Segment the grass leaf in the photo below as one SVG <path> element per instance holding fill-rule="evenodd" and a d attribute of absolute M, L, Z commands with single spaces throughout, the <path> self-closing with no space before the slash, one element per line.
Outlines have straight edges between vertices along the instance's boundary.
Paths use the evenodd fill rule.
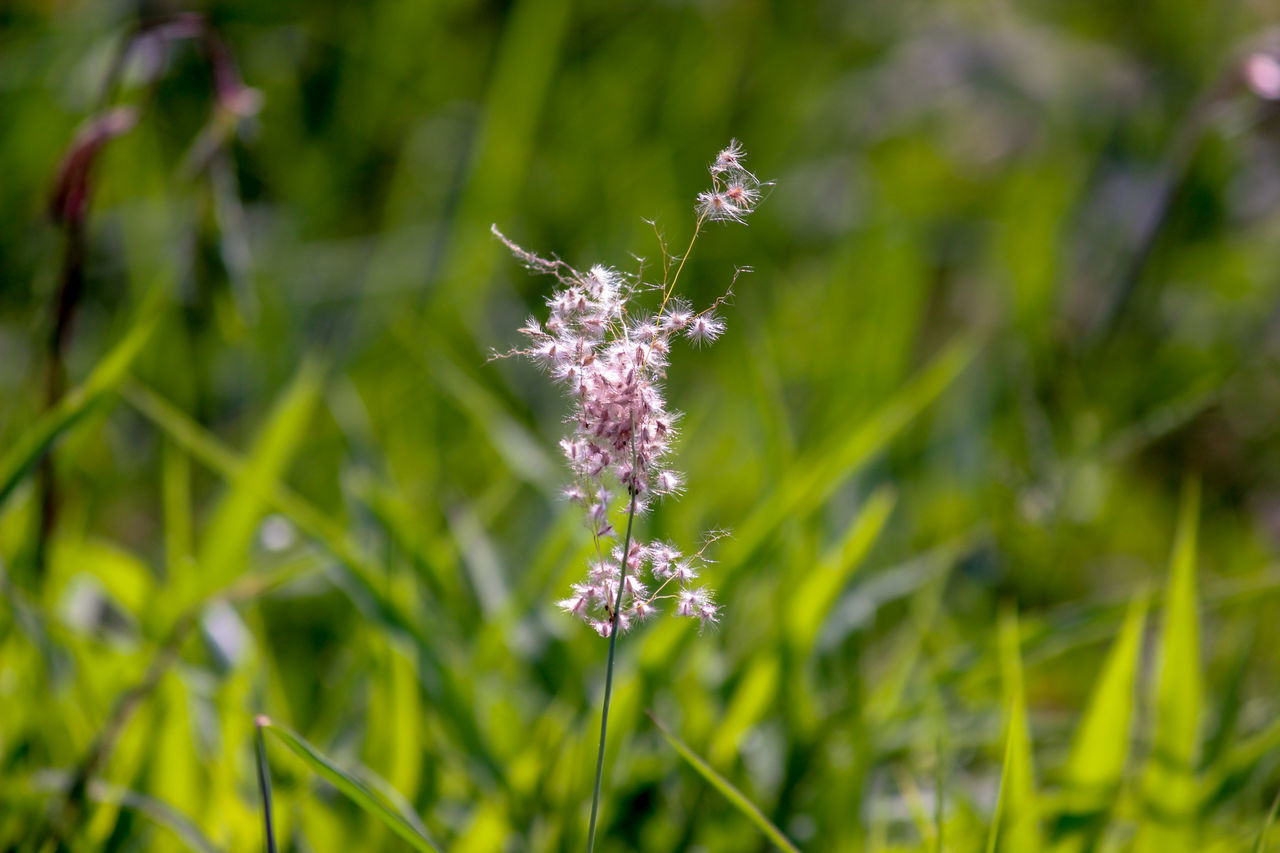
<path fill-rule="evenodd" d="M 852 430 L 841 430 L 818 448 L 808 459 L 800 460 L 784 476 L 782 483 L 767 496 L 738 528 L 742 532 L 726 546 L 723 560 L 727 566 L 743 565 L 784 521 L 805 515 L 824 503 L 845 479 L 860 468 L 910 423 L 960 375 L 973 358 L 975 349 L 970 341 L 962 341 L 947 348 L 877 410 Z"/>
<path fill-rule="evenodd" d="M 1135 688 L 1147 609 L 1147 599 L 1145 594 L 1133 598 L 1120 631 L 1107 657 L 1075 734 L 1064 774 L 1064 810 L 1072 824 L 1084 828 L 1090 820 L 1108 812 L 1121 782 L 1129 748 Z"/>
<path fill-rule="evenodd" d="M 260 731 L 264 729 L 271 732 L 292 751 L 300 757 L 318 774 L 364 811 L 377 819 L 417 850 L 438 853 L 440 848 L 418 821 L 411 820 L 383 800 L 358 777 L 340 768 L 302 737 L 265 717 L 259 717 L 257 723 Z"/>
<path fill-rule="evenodd" d="M 259 498 L 286 516 L 337 559 L 347 571 L 342 576 L 359 603 L 366 603 L 379 625 L 411 639 L 422 656 L 423 668 L 432 672 L 420 681 L 457 731 L 458 736 L 489 774 L 500 781 L 503 772 L 484 733 L 480 730 L 455 684 L 456 679 L 441 659 L 441 652 L 420 618 L 410 613 L 406 605 L 387 591 L 380 569 L 351 538 L 346 529 L 304 498 L 279 482 L 245 478 L 252 488 L 260 489 Z M 246 461 L 175 407 L 139 383 L 131 382 L 122 389 L 126 400 L 192 456 L 230 482 L 244 477 Z"/>
<path fill-rule="evenodd" d="M 799 853 L 798 848 L 749 800 L 731 783 L 723 777 L 692 751 L 686 744 L 667 729 L 651 711 L 647 711 L 648 716 L 664 737 L 683 759 L 688 763 L 736 808 L 755 824 L 770 841 L 780 849 L 792 853 Z"/>
<path fill-rule="evenodd" d="M 708 753 L 712 761 L 722 764 L 732 760 L 743 737 L 778 701 L 778 686 L 782 669 L 778 654 L 760 654 L 746 670 L 727 705 L 726 711 L 718 724 L 708 749 Z"/>
<path fill-rule="evenodd" d="M 1253 853 L 1266 853 L 1270 834 L 1276 820 L 1278 810 L 1280 810 L 1280 794 L 1277 794 L 1270 808 L 1263 824 L 1260 830 L 1253 849 Z"/>
<path fill-rule="evenodd" d="M 131 365 L 152 335 L 159 319 L 158 296 L 148 300 L 132 326 L 82 383 L 68 392 L 50 409 L 37 418 L 35 422 L 0 459 L 0 508 L 4 504 L 26 475 L 58 438 L 118 388 L 126 378 Z"/>
<path fill-rule="evenodd" d="M 1023 681 L 1020 648 L 1021 643 L 1016 612 L 1011 610 L 1002 615 L 998 631 L 1000 659 L 1004 699 L 1008 712 L 1006 747 L 1000 790 L 987 851 L 1007 850 L 1016 853 L 1034 853 L 1042 848 L 1032 752 Z"/>
<path fill-rule="evenodd" d="M 263 731 L 264 726 L 269 725 L 269 719 L 260 716 L 255 722 L 255 752 L 259 787 L 262 800 L 262 809 L 267 853 L 276 853 L 277 849 L 272 814 L 272 791 L 270 769 L 267 760 L 265 742 Z"/>
<path fill-rule="evenodd" d="M 1136 850 L 1154 853 L 1172 853 L 1197 849 L 1194 824 L 1199 800 L 1194 768 L 1197 761 L 1197 736 L 1202 701 L 1196 571 L 1197 527 L 1199 511 L 1199 482 L 1190 479 L 1184 487 L 1177 531 L 1171 559 L 1159 645 L 1155 727 L 1144 789 L 1148 814 L 1137 839 Z"/>
<path fill-rule="evenodd" d="M 788 618 L 787 637 L 802 656 L 810 650 L 823 622 L 851 577 L 861 564 L 887 522 L 897 498 L 890 488 L 880 488 L 869 496 L 848 528 L 841 542 L 826 555 L 814 570 L 806 572 L 792 594 L 786 613 Z"/>
<path fill-rule="evenodd" d="M 198 560 L 202 585 L 215 586 L 234 573 L 243 563 L 265 503 L 264 496 L 287 469 L 311 423 L 311 417 L 322 385 L 321 370 L 315 362 L 306 361 L 275 405 L 255 441 L 253 449 L 238 473 L 229 483 L 227 492 L 215 508 L 202 539 Z"/>
<path fill-rule="evenodd" d="M 90 779 L 86 788 L 87 799 L 96 803 L 115 806 L 136 812 L 174 835 L 187 849 L 204 853 L 221 853 L 221 849 L 204 834 L 193 819 L 170 804 L 155 797 L 99 778 Z M 32 787 L 37 790 L 65 792 L 73 783 L 73 774 L 60 771 L 42 771 L 32 776 Z"/>

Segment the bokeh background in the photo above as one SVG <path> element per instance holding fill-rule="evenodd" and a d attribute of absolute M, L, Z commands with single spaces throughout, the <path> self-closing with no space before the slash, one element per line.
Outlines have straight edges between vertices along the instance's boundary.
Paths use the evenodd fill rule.
<path fill-rule="evenodd" d="M 642 535 L 692 544 L 707 527 L 732 528 L 708 577 L 726 608 L 716 631 L 662 618 L 622 639 L 611 728 L 601 850 L 769 850 L 757 827 L 673 749 L 643 711 L 652 712 L 806 851 L 979 850 L 1019 850 L 1253 850 L 1280 782 L 1276 644 L 1280 642 L 1280 314 L 1280 60 L 1269 2 L 627 2 L 382 2 L 6 3 L 0 11 L 0 840 L 3 850 L 251 850 L 263 845 L 252 719 L 265 712 L 420 818 L 444 850 L 567 851 L 584 847 L 607 643 L 553 607 L 583 570 L 589 536 L 555 494 L 566 479 L 555 450 L 567 405 L 533 368 L 487 361 L 551 287 L 518 266 L 488 232 L 491 222 L 534 251 L 632 270 L 661 256 L 649 219 L 682 248 L 714 153 L 736 136 L 773 189 L 748 227 L 709 227 L 685 269 L 684 292 L 705 303 L 747 265 L 718 344 L 676 355 L 669 398 L 686 416 L 678 458 L 689 493 L 646 518 Z M 410 849 L 269 737 L 278 838 L 286 851 Z"/>

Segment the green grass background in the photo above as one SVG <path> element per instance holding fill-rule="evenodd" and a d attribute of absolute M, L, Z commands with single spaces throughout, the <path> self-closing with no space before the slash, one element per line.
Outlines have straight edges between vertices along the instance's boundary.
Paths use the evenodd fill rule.
<path fill-rule="evenodd" d="M 555 495 L 564 478 L 555 447 L 567 406 L 536 370 L 486 360 L 548 291 L 489 236 L 491 222 L 525 245 L 581 266 L 660 258 L 648 217 L 683 247 L 707 164 L 731 136 L 744 140 L 756 173 L 778 183 L 748 227 L 710 227 L 684 272 L 686 293 L 705 303 L 745 264 L 725 338 L 709 350 L 679 352 L 669 380 L 671 404 L 687 413 L 678 458 L 689 492 L 644 521 L 641 536 L 692 544 L 706 527 L 732 528 L 708 576 L 726 608 L 717 631 L 660 619 L 621 640 L 600 850 L 729 852 L 771 849 L 747 801 L 801 849 L 815 851 L 1264 851 L 1266 816 L 1279 788 L 1280 376 L 1280 129 L 1275 108 L 1240 85 L 1241 58 L 1267 46 L 1272 3 L 822 2 L 237 2 L 201 6 L 263 101 L 209 171 L 183 168 L 212 108 L 208 71 L 192 46 L 176 46 L 154 87 L 133 67 L 115 100 L 143 107 L 139 127 L 107 145 L 95 166 L 84 292 L 66 354 L 73 392 L 47 410 L 42 379 L 64 238 L 44 213 L 58 162 L 97 101 L 110 58 L 132 25 L 165 4 L 16 2 L 0 12 L 0 849 L 252 851 L 263 846 L 252 720 L 264 712 L 368 788 L 325 775 L 292 734 L 268 738 L 277 838 L 285 851 L 398 850 L 421 828 L 450 852 L 584 849 L 606 644 L 553 606 L 583 570 L 588 535 Z M 43 570 L 37 564 L 36 458 L 51 445 L 61 507 Z"/>

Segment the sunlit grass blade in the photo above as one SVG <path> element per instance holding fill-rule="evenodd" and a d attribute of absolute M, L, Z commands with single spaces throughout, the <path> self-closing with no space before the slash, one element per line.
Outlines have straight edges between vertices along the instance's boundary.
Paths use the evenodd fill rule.
<path fill-rule="evenodd" d="M 261 429 L 251 451 L 237 475 L 229 481 L 227 492 L 215 508 L 202 538 L 198 554 L 201 582 L 205 586 L 216 585 L 232 574 L 242 565 L 271 487 L 283 474 L 297 452 L 308 429 L 322 382 L 322 371 L 315 362 L 307 361 L 274 406 Z"/>
<path fill-rule="evenodd" d="M 57 404 L 40 416 L 22 435 L 0 459 L 0 508 L 4 504 L 25 476 L 60 436 L 120 387 L 134 361 L 152 335 L 160 316 L 158 298 L 152 298 L 142 309 L 138 318 L 111 351 L 107 353 L 85 380 L 62 397 Z"/>
<path fill-rule="evenodd" d="M 904 767 L 894 766 L 893 777 L 907 810 L 911 817 L 911 821 L 920 837 L 931 842 L 928 848 L 939 852 L 942 848 L 942 827 L 936 819 L 936 814 L 931 814 L 929 804 L 914 777 Z M 935 807 L 938 801 L 935 797 Z"/>
<path fill-rule="evenodd" d="M 257 722 L 260 732 L 264 729 L 272 733 L 310 766 L 312 770 L 332 785 L 366 813 L 376 818 L 415 849 L 421 851 L 440 851 L 439 845 L 430 836 L 420 822 L 411 820 L 387 803 L 359 778 L 336 765 L 312 745 L 295 733 L 265 717 L 259 717 Z"/>
<path fill-rule="evenodd" d="M 852 430 L 841 430 L 785 475 L 783 482 L 768 495 L 739 527 L 740 533 L 726 546 L 723 560 L 729 567 L 744 564 L 784 521 L 805 515 L 826 501 L 840 484 L 863 465 L 909 424 L 959 376 L 974 357 L 975 347 L 970 341 L 962 341 L 948 347 L 883 405 Z"/>
<path fill-rule="evenodd" d="M 1011 610 L 1002 615 L 998 629 L 1002 687 L 1008 714 L 1005 755 L 998 799 L 988 845 L 989 853 L 1002 850 L 1012 853 L 1034 853 L 1042 848 L 1030 733 L 1028 723 L 1020 651 L 1020 635 L 1016 613 Z"/>
<path fill-rule="evenodd" d="M 299 495 L 278 482 L 249 478 L 246 460 L 170 403 L 136 380 L 123 386 L 122 393 L 127 402 L 196 459 L 229 482 L 242 482 L 259 491 L 258 496 L 270 506 L 289 517 L 305 533 L 318 541 L 336 557 L 351 566 L 376 574 L 378 570 L 365 562 L 352 543 L 348 542 L 342 525 L 330 518 Z"/>
<path fill-rule="evenodd" d="M 1189 479 L 1183 492 L 1174 547 L 1172 553 L 1159 644 L 1154 732 L 1144 788 L 1147 815 L 1137 838 L 1136 849 L 1142 853 L 1172 853 L 1196 850 L 1195 823 L 1199 802 L 1195 773 L 1202 694 L 1197 603 L 1196 558 L 1200 483 Z"/>
<path fill-rule="evenodd" d="M 944 547 L 924 556 L 926 565 L 939 567 L 911 594 L 908 624 L 898 633 L 888 654 L 883 677 L 867 693 L 863 713 L 868 722 L 875 726 L 886 724 L 896 718 L 911 679 L 917 668 L 923 652 L 926 638 L 930 635 L 941 608 L 943 595 L 958 550 L 951 547 Z"/>
<path fill-rule="evenodd" d="M 1058 849 L 1075 850 L 1087 847 L 1089 835 L 1094 823 L 1109 810 L 1122 779 L 1129 749 L 1137 676 L 1147 609 L 1147 596 L 1141 593 L 1131 602 L 1121 630 L 1106 659 L 1075 735 L 1063 777 L 1064 796 L 1062 830 L 1073 837 Z"/>
<path fill-rule="evenodd" d="M 363 753 L 366 761 L 379 767 L 390 790 L 417 791 L 421 782 L 426 735 L 421 691 L 418 684 L 416 666 L 417 655 L 412 647 L 384 636 L 369 641 L 372 678 L 365 749 Z M 387 794 L 389 790 L 378 788 L 380 793 Z M 400 805 L 388 796 L 393 805 Z"/>
<path fill-rule="evenodd" d="M 1201 785 L 1204 805 L 1210 806 L 1226 802 L 1239 793 L 1241 788 L 1258 769 L 1259 764 L 1271 758 L 1280 747 L 1280 720 L 1276 720 L 1266 727 L 1248 736 L 1236 739 L 1223 756 L 1211 765 Z"/>
<path fill-rule="evenodd" d="M 942 853 L 946 848 L 946 823 L 945 819 L 947 790 L 946 781 L 946 760 L 947 756 L 945 711 L 940 707 L 942 703 L 935 698 L 933 713 L 935 717 L 935 754 L 934 781 L 935 789 L 933 822 L 935 837 L 934 853 Z"/>
<path fill-rule="evenodd" d="M 526 175 L 535 147 L 533 143 L 568 28 L 570 4 L 562 0 L 535 0 L 516 5 L 506 20 L 485 99 L 484 119 L 470 155 L 465 184 L 449 236 L 441 278 L 460 286 L 432 288 L 428 326 L 437 324 L 441 312 L 472 308 L 483 304 L 498 253 L 484 226 L 495 202 Z"/>
<path fill-rule="evenodd" d="M 135 812 L 171 833 L 188 849 L 202 853 L 222 853 L 222 849 L 209 839 L 191 817 L 156 797 L 94 777 L 89 781 L 85 789 L 86 798 L 92 802 L 111 805 Z M 58 771 L 40 772 L 32 777 L 32 788 L 39 790 L 52 790 L 64 792 L 73 784 L 73 774 Z"/>
<path fill-rule="evenodd" d="M 421 334 L 402 324 L 397 329 L 406 352 L 420 363 L 425 374 L 466 413 L 511 471 L 546 494 L 553 495 L 558 491 L 557 463 L 536 436 L 513 416 L 500 398 L 478 381 L 460 365 L 443 341 L 431 340 L 424 350 Z"/>
<path fill-rule="evenodd" d="M 161 458 L 162 478 L 162 496 L 165 554 L 165 569 L 170 579 L 193 559 L 194 550 L 193 545 L 191 491 L 191 468 L 189 455 L 170 441 L 164 441 Z"/>
<path fill-rule="evenodd" d="M 255 751 L 259 788 L 262 801 L 262 808 L 264 831 L 267 853 L 276 853 L 277 849 L 273 822 L 272 805 L 272 791 L 270 770 L 266 754 L 265 740 L 262 729 L 271 722 L 266 717 L 259 717 L 255 722 Z"/>
<path fill-rule="evenodd" d="M 869 496 L 837 546 L 811 571 L 807 571 L 791 595 L 787 615 L 787 638 L 801 655 L 808 653 L 827 615 L 836 602 L 842 590 L 859 567 L 886 524 L 896 501 L 896 495 L 889 488 L 881 488 Z"/>
<path fill-rule="evenodd" d="M 1280 811 L 1280 792 L 1274 799 L 1258 835 L 1253 848 L 1253 853 L 1264 853 L 1268 850 L 1271 831 L 1276 821 L 1278 811 Z"/>
<path fill-rule="evenodd" d="M 647 715 L 669 743 L 685 761 L 689 764 L 736 808 L 746 816 L 779 849 L 793 853 L 799 853 L 798 848 L 748 799 L 731 783 L 723 777 L 692 751 L 686 744 L 667 729 L 649 710 Z"/>
<path fill-rule="evenodd" d="M 412 639 L 421 654 L 423 667 L 431 673 L 419 679 L 469 750 L 489 775 L 501 782 L 503 773 L 485 734 L 479 729 L 457 686 L 459 679 L 441 659 L 441 652 L 432 636 L 425 630 L 422 619 L 408 612 L 406 605 L 387 591 L 382 571 L 351 538 L 344 526 L 282 483 L 244 479 L 260 491 L 260 499 L 289 518 L 305 533 L 336 558 L 346 570 L 342 575 L 343 585 L 359 603 L 363 603 L 382 627 Z M 197 460 L 231 483 L 243 477 L 247 463 L 243 458 L 171 404 L 138 382 L 129 382 L 122 390 L 127 401 Z"/>
<path fill-rule="evenodd" d="M 751 663 L 747 666 L 728 704 L 724 715 L 716 726 L 715 733 L 707 749 L 707 754 L 712 761 L 721 764 L 731 761 L 744 736 L 778 701 L 778 686 L 782 671 L 782 667 L 779 655 L 762 653 L 754 656 Z"/>

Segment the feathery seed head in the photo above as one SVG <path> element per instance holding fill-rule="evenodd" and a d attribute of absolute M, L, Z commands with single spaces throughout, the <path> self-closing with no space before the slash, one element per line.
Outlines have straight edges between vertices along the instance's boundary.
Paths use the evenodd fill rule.
<path fill-rule="evenodd" d="M 697 210 L 700 217 L 712 221 L 733 221 L 741 224 L 745 222 L 745 215 L 751 211 L 738 208 L 724 191 L 705 191 L 698 194 L 698 201 Z"/>
<path fill-rule="evenodd" d="M 735 172 L 745 172 L 745 167 L 741 164 L 746 155 L 742 145 L 735 139 L 731 139 L 729 145 L 718 153 L 716 160 L 710 168 L 710 172 L 714 175 Z"/>
<path fill-rule="evenodd" d="M 714 342 L 724 332 L 726 323 L 710 311 L 693 319 L 685 330 L 686 337 L 695 345 L 700 346 L 704 343 Z"/>
<path fill-rule="evenodd" d="M 546 301 L 548 315 L 544 323 L 531 316 L 518 331 L 527 339 L 527 348 L 510 350 L 542 367 L 565 391 L 573 407 L 570 433 L 559 442 L 574 480 L 563 492 L 565 499 L 582 507 L 598 551 L 583 583 L 573 585 L 571 596 L 557 603 L 566 612 L 583 619 L 604 638 L 654 613 L 662 600 L 675 600 L 675 614 L 698 619 L 703 626 L 718 621 L 719 610 L 707 588 L 691 588 L 707 546 L 688 558 L 670 543 L 618 543 L 613 514 L 642 515 L 656 498 L 676 496 L 684 491 L 684 477 L 667 465 L 679 413 L 667 409 L 661 385 L 671 357 L 673 337 L 681 335 L 696 346 L 713 342 L 725 332 L 725 322 L 715 311 L 729 297 L 729 292 L 699 312 L 673 292 L 686 257 L 673 258 L 664 247 L 663 281 L 648 283 L 599 264 L 582 272 L 561 260 L 542 258 L 507 239 L 495 226 L 492 230 L 520 262 L 532 271 L 553 276 L 558 284 Z M 697 219 L 690 250 L 706 220 L 744 223 L 761 199 L 761 182 L 745 167 L 743 146 L 733 139 L 709 168 L 713 187 L 697 195 Z M 650 292 L 661 293 L 661 302 L 651 314 L 632 314 L 629 304 Z M 652 589 L 642 579 L 646 570 L 654 582 Z"/>

